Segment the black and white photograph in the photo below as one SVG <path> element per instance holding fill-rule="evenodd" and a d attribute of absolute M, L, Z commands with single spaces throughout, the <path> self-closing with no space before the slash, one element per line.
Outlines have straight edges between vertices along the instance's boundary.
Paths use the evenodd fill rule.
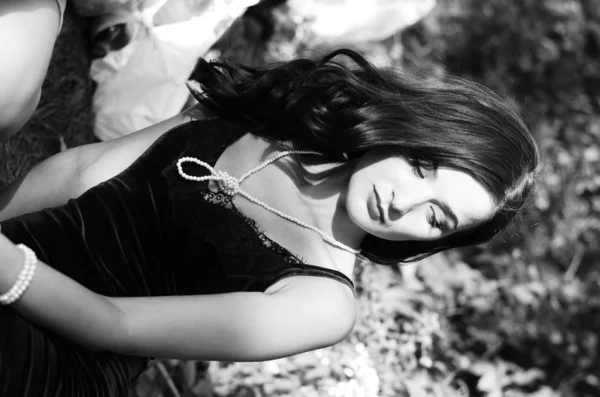
<path fill-rule="evenodd" d="M 600 397 L 600 0 L 0 0 L 0 397 Z"/>

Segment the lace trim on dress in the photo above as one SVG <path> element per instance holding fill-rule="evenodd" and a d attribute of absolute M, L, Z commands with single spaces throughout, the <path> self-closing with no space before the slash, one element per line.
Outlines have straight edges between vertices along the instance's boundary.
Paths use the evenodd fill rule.
<path fill-rule="evenodd" d="M 255 221 L 244 214 L 233 204 L 232 197 L 220 191 L 218 192 L 213 192 L 207 187 L 208 183 L 204 182 L 202 187 L 204 192 L 203 197 L 206 201 L 223 207 L 234 212 L 242 218 L 245 222 L 251 226 L 260 239 L 264 246 L 274 251 L 285 259 L 289 263 L 295 265 L 308 265 L 303 260 L 265 235 L 257 225 Z"/>
<path fill-rule="evenodd" d="M 197 184 L 199 197 L 209 203 L 218 205 L 238 215 L 244 222 L 250 226 L 256 236 L 258 236 L 263 246 L 272 251 L 292 266 L 313 271 L 320 271 L 328 273 L 335 274 L 339 277 L 346 280 L 349 286 L 354 290 L 354 283 L 345 275 L 340 272 L 333 270 L 328 270 L 311 265 L 301 258 L 265 235 L 258 226 L 256 221 L 248 217 L 236 207 L 232 200 L 232 197 L 220 191 L 212 191 L 208 186 L 208 181 L 202 181 Z M 197 123 L 206 123 L 202 137 L 202 145 L 194 151 L 194 155 L 204 154 L 204 161 L 208 163 L 211 167 L 214 167 L 220 154 L 224 152 L 228 146 L 240 137 L 243 133 L 237 128 L 224 128 L 218 124 L 222 121 L 218 116 L 207 120 L 197 121 L 190 121 L 190 127 Z M 219 127 L 219 133 L 208 133 L 207 129 Z M 207 127 L 214 121 L 217 125 L 211 127 Z M 214 150 L 215 147 L 219 147 L 219 150 Z M 189 155 L 187 152 L 183 155 Z"/>

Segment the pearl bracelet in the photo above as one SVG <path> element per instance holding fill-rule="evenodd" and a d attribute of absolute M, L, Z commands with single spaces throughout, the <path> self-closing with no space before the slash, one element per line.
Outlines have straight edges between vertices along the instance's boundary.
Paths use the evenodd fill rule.
<path fill-rule="evenodd" d="M 33 250 L 22 244 L 18 244 L 17 247 L 23 251 L 25 255 L 25 260 L 23 268 L 19 274 L 16 282 L 8 292 L 0 296 L 0 305 L 9 305 L 19 299 L 29 286 L 34 276 L 34 273 L 36 268 L 37 258 Z"/>

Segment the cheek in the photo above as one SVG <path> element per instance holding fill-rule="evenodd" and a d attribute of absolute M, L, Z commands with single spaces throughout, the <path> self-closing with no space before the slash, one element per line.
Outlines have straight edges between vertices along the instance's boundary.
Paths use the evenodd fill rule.
<path fill-rule="evenodd" d="M 382 231 L 381 237 L 389 240 L 398 241 L 416 240 L 423 241 L 434 240 L 440 238 L 442 234 L 441 230 L 434 228 L 432 228 L 426 220 L 425 210 L 415 210 L 417 211 L 412 211 L 396 222 L 393 227 Z"/>
<path fill-rule="evenodd" d="M 349 185 L 345 202 L 346 211 L 349 217 L 353 222 L 359 226 L 363 227 L 362 224 L 366 222 L 365 216 L 369 215 L 365 213 L 366 207 L 366 199 L 365 195 L 359 187 L 359 185 L 356 180 L 351 180 Z"/>

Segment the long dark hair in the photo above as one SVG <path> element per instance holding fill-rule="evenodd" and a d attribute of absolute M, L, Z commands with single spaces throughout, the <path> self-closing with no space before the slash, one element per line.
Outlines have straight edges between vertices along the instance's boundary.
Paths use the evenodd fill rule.
<path fill-rule="evenodd" d="M 417 260 L 446 249 L 485 242 L 497 235 L 522 209 L 532 192 L 539 155 L 536 140 L 513 104 L 481 85 L 454 77 L 438 81 L 407 74 L 391 68 L 377 68 L 356 52 L 341 48 L 317 60 L 302 58 L 258 68 L 250 68 L 225 59 L 210 62 L 200 59 L 190 77 L 200 87 L 189 86 L 198 102 L 229 120 L 242 124 L 255 134 L 277 143 L 291 142 L 304 148 L 321 151 L 336 160 L 359 157 L 366 151 L 375 147 L 395 147 L 401 155 L 466 172 L 487 188 L 496 200 L 497 209 L 492 219 L 476 227 L 433 241 L 388 241 L 368 235 L 361 246 L 363 256 L 376 262 L 387 264 Z M 341 55 L 348 57 L 354 65 L 348 66 L 335 58 Z"/>

